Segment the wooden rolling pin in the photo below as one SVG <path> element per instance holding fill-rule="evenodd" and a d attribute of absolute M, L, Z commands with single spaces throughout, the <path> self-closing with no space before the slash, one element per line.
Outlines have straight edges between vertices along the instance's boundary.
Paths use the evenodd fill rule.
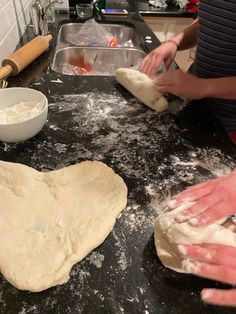
<path fill-rule="evenodd" d="M 51 41 L 52 37 L 50 34 L 46 36 L 38 36 L 36 37 L 25 45 L 14 52 L 7 58 L 3 60 L 2 64 L 2 68 L 0 68 L 0 80 L 5 78 L 9 76 L 14 76 L 18 74 L 33 61 L 45 51 L 47 50 L 49 46 L 49 42 Z"/>

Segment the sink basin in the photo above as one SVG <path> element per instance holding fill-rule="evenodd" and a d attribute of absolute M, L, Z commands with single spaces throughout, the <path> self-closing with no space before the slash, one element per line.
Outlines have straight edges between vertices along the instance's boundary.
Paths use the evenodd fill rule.
<path fill-rule="evenodd" d="M 145 56 L 143 49 L 142 51 L 141 41 L 135 29 L 131 24 L 103 23 L 98 23 L 93 20 L 87 24 L 79 23 L 71 23 L 63 24 L 59 30 L 56 47 L 51 68 L 56 72 L 68 75 L 106 75 L 104 76 L 115 75 L 115 70 L 121 67 L 130 67 L 138 64 Z"/>
<path fill-rule="evenodd" d="M 63 74 L 70 75 L 114 75 L 117 68 L 124 67 L 129 67 L 133 66 L 137 64 L 145 57 L 145 53 L 143 51 L 133 48 L 117 48 L 95 47 L 68 47 L 57 50 L 54 56 L 52 64 L 52 70 Z"/>
<path fill-rule="evenodd" d="M 84 24 L 80 23 L 69 23 L 61 26 L 58 36 L 57 45 L 59 49 L 63 47 L 70 46 L 104 46 L 93 42 L 89 40 L 89 34 L 94 34 L 96 31 L 96 39 L 99 36 L 98 31 L 94 25 L 86 25 L 86 31 L 88 34 L 88 39 L 87 43 L 84 43 L 84 39 L 81 34 L 81 30 Z M 135 30 L 132 26 L 121 25 L 117 24 L 100 24 L 99 22 L 98 28 L 103 27 L 104 31 L 109 33 L 114 38 L 117 40 L 118 47 L 131 47 L 141 49 L 141 42 Z"/>

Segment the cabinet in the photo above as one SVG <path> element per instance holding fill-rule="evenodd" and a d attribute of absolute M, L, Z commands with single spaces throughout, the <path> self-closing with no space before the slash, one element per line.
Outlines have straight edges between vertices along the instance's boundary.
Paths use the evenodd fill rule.
<path fill-rule="evenodd" d="M 144 17 L 145 21 L 152 30 L 158 39 L 162 42 L 163 42 L 171 38 L 177 33 L 181 32 L 193 22 L 192 18 L 169 17 Z M 181 69 L 187 71 L 191 64 L 192 64 L 194 57 L 194 49 L 188 49 L 190 50 L 181 51 L 177 52 L 175 59 L 175 61 Z"/>

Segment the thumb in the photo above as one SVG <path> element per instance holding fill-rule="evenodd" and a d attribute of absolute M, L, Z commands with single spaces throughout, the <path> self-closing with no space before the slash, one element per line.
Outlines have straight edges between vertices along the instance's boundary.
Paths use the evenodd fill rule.
<path fill-rule="evenodd" d="M 158 86 L 158 91 L 162 94 L 170 93 L 169 92 L 169 87 L 166 85 L 162 85 L 164 86 Z"/>
<path fill-rule="evenodd" d="M 166 69 L 168 70 L 169 69 L 171 64 L 173 61 L 174 60 L 170 57 L 168 58 L 165 60 L 164 59 Z"/>

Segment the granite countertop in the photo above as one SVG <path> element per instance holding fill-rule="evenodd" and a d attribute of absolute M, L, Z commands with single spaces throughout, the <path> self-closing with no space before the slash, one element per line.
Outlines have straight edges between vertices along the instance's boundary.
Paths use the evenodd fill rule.
<path fill-rule="evenodd" d="M 118 8 L 121 9 L 125 9 L 130 12 L 137 13 L 139 13 L 144 16 L 170 17 L 194 17 L 196 13 L 197 9 L 197 5 L 192 4 L 188 4 L 185 8 L 181 9 L 177 6 L 173 4 L 173 1 L 169 0 L 169 5 L 165 8 L 158 8 L 150 4 L 148 0 L 106 0 L 106 8 L 109 9 L 114 9 Z M 74 7 L 76 3 L 76 0 L 70 0 L 70 3 L 71 7 Z M 84 2 L 90 2 L 90 0 L 81 0 Z"/>
<path fill-rule="evenodd" d="M 114 229 L 102 245 L 89 254 L 84 260 L 73 267 L 70 280 L 64 285 L 51 288 L 41 293 L 31 293 L 17 290 L 2 277 L 0 279 L 0 313 L 8 314 L 17 313 L 63 313 L 143 313 L 180 314 L 208 313 L 225 314 L 234 313 L 234 309 L 205 305 L 200 301 L 199 292 L 204 287 L 220 287 L 220 284 L 189 275 L 176 273 L 163 267 L 156 255 L 153 238 L 153 221 L 158 214 L 166 197 L 192 184 L 230 172 L 235 165 L 236 155 L 235 145 L 231 142 L 219 124 L 199 106 L 188 105 L 179 113 L 157 114 L 143 105 L 115 81 L 115 77 L 88 77 L 68 76 L 53 72 L 50 68 L 58 29 L 56 25 L 50 28 L 55 38 L 49 51 L 42 55 L 17 77 L 9 80 L 9 86 L 27 86 L 43 92 L 49 100 L 49 111 L 47 123 L 39 134 L 26 142 L 15 144 L 0 143 L 0 160 L 22 163 L 41 171 L 48 171 L 60 168 L 86 160 L 99 160 L 111 167 L 123 178 L 128 188 L 128 205 L 118 219 Z M 129 20 L 144 38 L 149 30 L 137 15 L 130 15 Z M 183 103 L 171 101 L 172 110 Z M 60 16 L 59 20 L 64 20 L 66 16 Z M 158 41 L 151 44 L 157 45 Z M 144 48 L 150 49 L 151 45 Z"/>
<path fill-rule="evenodd" d="M 150 4 L 149 4 L 148 0 L 134 0 L 136 1 L 129 0 L 130 8 L 133 12 L 138 12 L 143 16 L 147 16 L 168 17 L 194 17 L 196 13 L 196 8 L 191 7 L 187 7 L 183 9 L 178 8 L 176 5 L 170 4 L 165 8 L 158 8 Z"/>

